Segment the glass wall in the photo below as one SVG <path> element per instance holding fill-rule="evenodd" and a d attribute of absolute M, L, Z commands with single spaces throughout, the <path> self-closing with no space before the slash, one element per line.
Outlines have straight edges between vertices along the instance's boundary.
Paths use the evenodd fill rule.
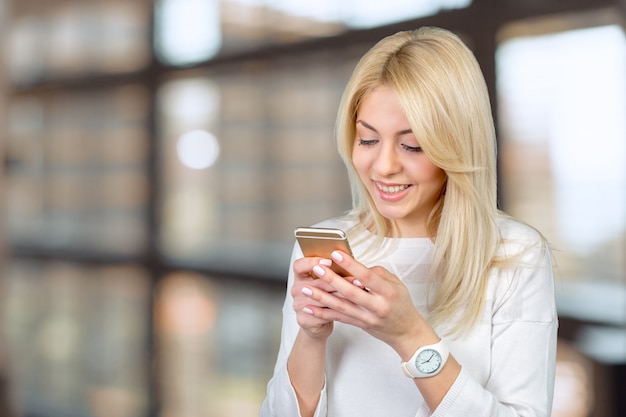
<path fill-rule="evenodd" d="M 562 323 L 561 334 L 570 333 L 572 343 L 560 345 L 553 416 L 613 415 L 606 405 L 623 395 L 623 382 L 616 378 L 617 387 L 605 386 L 602 374 L 612 366 L 619 367 L 626 363 L 626 280 L 626 152 L 626 35 L 612 13 L 598 13 L 590 16 L 566 16 L 513 23 L 503 29 L 497 53 L 501 175 L 503 204 L 510 213 L 534 225 L 546 235 L 553 245 L 557 271 L 557 304 Z M 572 331 L 571 319 L 583 322 Z"/>
<path fill-rule="evenodd" d="M 546 234 L 554 246 L 561 278 L 569 285 L 585 285 L 592 281 L 595 288 L 619 288 L 626 278 L 623 256 L 626 251 L 626 122 L 626 86 L 624 78 L 626 71 L 626 37 L 621 26 L 609 25 L 543 35 L 512 38 L 501 44 L 498 53 L 502 137 L 501 152 L 505 206 L 515 215 L 535 225 Z M 596 305 L 598 318 L 618 323 L 624 319 L 623 310 L 611 303 L 610 295 L 604 304 Z M 580 311 L 586 306 L 578 304 L 568 313 L 590 315 L 592 311 Z"/>
<path fill-rule="evenodd" d="M 147 360 L 144 348 L 148 330 L 146 323 L 149 318 L 149 281 L 141 267 L 133 266 L 86 267 L 66 262 L 11 261 L 4 267 L 2 285 L 1 331 L 3 366 L 9 374 L 10 401 L 17 409 L 18 415 L 47 416 L 109 416 L 144 416 L 147 410 Z"/>
<path fill-rule="evenodd" d="M 157 287 L 156 298 L 155 321 L 157 348 L 161 355 L 158 362 L 160 369 L 159 387 L 162 416 L 256 416 L 264 396 L 280 335 L 280 313 L 284 295 L 259 283 L 244 284 L 233 281 L 218 283 L 198 274 L 178 272 L 167 276 Z"/>
<path fill-rule="evenodd" d="M 15 84 L 26 84 L 49 78 L 80 76 L 88 74 L 106 74 L 135 71 L 147 65 L 150 56 L 149 43 L 149 0 L 138 0 L 130 2 L 122 0 L 103 1 L 99 0 L 86 2 L 82 1 L 49 0 L 44 4 L 37 0 L 5 0 L 11 16 L 6 47 L 10 80 Z"/>
<path fill-rule="evenodd" d="M 349 0 L 335 1 L 331 0 L 311 1 L 259 0 L 156 0 L 155 17 L 155 44 L 157 56 L 165 63 L 182 66 L 190 65 L 222 55 L 227 55 L 339 34 L 354 28 L 369 28 L 435 14 L 443 10 L 461 9 L 470 6 L 473 0 L 390 0 L 383 2 L 372 2 L 368 0 Z"/>
<path fill-rule="evenodd" d="M 142 416 L 150 413 L 150 333 L 153 275 L 143 259 L 149 243 L 148 212 L 152 184 L 146 175 L 151 144 L 148 127 L 150 116 L 150 91 L 140 77 L 115 80 L 146 69 L 150 60 L 150 3 L 146 1 L 38 1 L 23 0 L 6 2 L 2 67 L 3 80 L 7 82 L 1 134 L 3 162 L 3 236 L 8 254 L 2 265 L 0 300 L 0 370 L 6 383 L 0 395 L 11 410 L 2 413 L 8 416 Z"/>
<path fill-rule="evenodd" d="M 3 222 L 0 237 L 7 249 L 0 265 L 0 415 L 6 397 L 17 417 L 224 417 L 257 415 L 277 352 L 287 270 L 295 226 L 308 225 L 349 210 L 351 200 L 345 170 L 335 150 L 333 128 L 341 93 L 358 57 L 381 36 L 380 24 L 393 31 L 433 22 L 456 29 L 476 50 L 488 75 L 494 51 L 486 40 L 499 24 L 480 25 L 486 2 L 464 0 L 394 1 L 159 0 L 0 0 L 4 58 L 0 62 L 0 154 L 5 160 L 2 174 Z M 515 22 L 499 32 L 498 85 L 503 203 L 507 210 L 543 230 L 555 245 L 563 282 L 559 308 L 571 314 L 599 303 L 577 303 L 578 294 L 609 288 L 600 312 L 623 321 L 620 293 L 624 279 L 624 159 L 624 43 L 622 30 L 602 14 L 575 19 L 598 28 L 551 36 L 544 23 Z M 600 401 L 586 388 L 601 381 L 593 375 L 593 358 L 608 358 L 605 328 L 589 328 L 576 346 L 559 348 L 561 386 L 554 406 L 584 399 L 578 411 Z M 511 16 L 500 9 L 502 23 Z M 559 415 L 575 416 L 571 407 Z M 593 357 L 598 345 L 606 351 Z"/>
<path fill-rule="evenodd" d="M 163 189 L 162 247 L 166 256 L 222 265 L 227 268 L 268 268 L 264 273 L 282 274 L 293 243 L 293 228 L 297 225 L 309 225 L 349 209 L 351 200 L 344 168 L 334 148 L 333 123 L 343 84 L 354 61 L 347 60 L 344 66 L 336 56 L 307 56 L 305 60 L 270 61 L 255 69 L 233 67 L 215 74 L 172 79 L 163 84 L 159 91 L 159 118 L 161 126 L 162 166 L 165 181 Z M 195 155 L 204 154 L 210 164 L 197 167 L 185 160 L 185 152 Z"/>
<path fill-rule="evenodd" d="M 147 203 L 147 184 L 143 172 L 146 161 L 147 143 L 145 128 L 148 107 L 146 91 L 143 86 L 129 84 L 104 90 L 36 92 L 21 94 L 8 103 L 8 120 L 5 137 L 5 150 L 8 160 L 6 183 L 7 203 L 7 234 L 12 244 L 62 249 L 80 248 L 119 254 L 139 254 L 143 249 L 146 239 L 143 214 Z"/>

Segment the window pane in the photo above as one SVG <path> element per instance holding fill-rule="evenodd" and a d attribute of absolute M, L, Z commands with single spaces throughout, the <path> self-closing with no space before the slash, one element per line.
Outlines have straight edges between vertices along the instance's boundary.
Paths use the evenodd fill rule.
<path fill-rule="evenodd" d="M 145 212 L 147 201 L 147 186 L 145 176 L 147 145 L 145 130 L 148 104 L 146 91 L 140 86 L 125 86 L 104 91 L 84 93 L 53 93 L 45 95 L 25 95 L 10 100 L 8 104 L 9 114 L 6 154 L 9 162 L 5 183 L 7 187 L 7 224 L 10 243 L 57 248 L 89 249 L 122 254 L 138 253 L 145 243 Z"/>
<path fill-rule="evenodd" d="M 159 0 L 157 4 L 155 34 L 157 52 L 160 59 L 171 65 L 188 65 L 212 58 L 219 53 L 230 53 L 249 50 L 266 45 L 295 42 L 311 38 L 336 35 L 350 28 L 368 28 L 433 15 L 443 10 L 464 8 L 471 5 L 472 0 L 390 0 L 383 2 L 373 2 L 369 0 L 329 0 L 307 1 L 267 0 Z"/>
<path fill-rule="evenodd" d="M 360 28 L 380 26 L 383 25 L 426 16 L 434 15 L 443 10 L 464 8 L 471 6 L 472 0 L 424 0 L 420 1 L 410 0 L 396 0 L 375 2 L 368 0 L 354 0 L 346 2 L 336 2 L 343 5 L 343 12 L 347 26 Z"/>
<path fill-rule="evenodd" d="M 220 284 L 200 275 L 188 273 L 170 274 L 162 281 L 157 289 L 155 316 L 159 360 L 162 415 L 175 416 L 256 417 L 265 394 L 267 381 L 271 377 L 280 335 L 280 313 L 284 298 L 284 290 L 275 291 L 262 284 L 243 286 L 223 280 Z"/>
<path fill-rule="evenodd" d="M 219 0 L 158 0 L 155 9 L 156 16 L 155 23 L 155 48 L 158 55 L 163 61 L 175 65 L 183 65 L 195 63 L 209 58 L 215 55 L 221 48 L 221 34 L 219 8 Z"/>
<path fill-rule="evenodd" d="M 620 26 L 609 26 L 536 37 L 515 39 L 501 45 L 498 53 L 503 142 L 501 150 L 506 182 L 504 188 L 507 208 L 544 230 L 556 246 L 566 250 L 559 266 L 568 278 L 617 280 L 624 277 L 623 253 L 626 222 L 626 125 L 624 117 L 626 113 L 626 40 Z"/>
<path fill-rule="evenodd" d="M 547 35 L 514 38 L 501 44 L 498 50 L 498 84 L 501 136 L 500 156 L 501 160 L 504 204 L 507 211 L 539 228 L 553 244 L 558 273 L 557 304 L 560 316 L 589 322 L 608 324 L 612 326 L 585 326 L 577 331 L 574 342 L 578 349 L 599 362 L 620 364 L 626 361 L 626 266 L 623 261 L 626 250 L 626 81 L 626 38 L 621 27 L 616 25 L 576 30 Z"/>
<path fill-rule="evenodd" d="M 245 70 L 234 67 L 213 76 L 175 80 L 163 86 L 159 94 L 162 128 L 161 140 L 165 189 L 163 195 L 163 232 L 161 243 L 167 256 L 188 259 L 212 265 L 284 276 L 293 241 L 293 227 L 314 223 L 349 210 L 351 198 L 345 170 L 337 154 L 333 132 L 336 111 L 344 85 L 355 61 L 336 56 L 312 56 L 300 61 L 271 62 Z M 203 169 L 194 169 L 180 160 L 178 146 L 187 133 L 201 130 L 213 136 L 219 145 L 219 155 L 214 165 Z"/>
<path fill-rule="evenodd" d="M 59 2 L 49 9 L 30 9 L 26 6 L 15 4 L 13 15 L 8 31 L 7 59 L 11 81 L 18 84 L 28 84 L 47 77 L 65 77 L 95 73 L 117 73 L 134 71 L 144 67 L 148 62 L 150 54 L 148 38 L 149 26 L 147 9 L 149 5 L 147 1 L 102 0 L 87 2 L 76 0 Z"/>
<path fill-rule="evenodd" d="M 20 261 L 12 261 L 3 269 L 0 311 L 3 346 L 3 360 L 11 385 L 11 391 L 18 415 L 33 415 L 131 417 L 146 415 L 148 408 L 148 381 L 145 358 L 150 295 L 149 282 L 139 267 L 112 267 L 88 268 L 59 262 L 43 263 Z"/>

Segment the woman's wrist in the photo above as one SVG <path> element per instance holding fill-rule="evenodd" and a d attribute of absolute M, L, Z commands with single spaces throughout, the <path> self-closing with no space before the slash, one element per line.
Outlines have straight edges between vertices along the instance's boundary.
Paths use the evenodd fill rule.
<path fill-rule="evenodd" d="M 415 326 L 413 330 L 405 333 L 394 348 L 399 355 L 402 361 L 406 361 L 413 356 L 417 349 L 423 346 L 434 344 L 440 341 L 441 339 L 434 330 L 425 320 L 420 320 L 424 322 Z"/>
<path fill-rule="evenodd" d="M 303 338 L 306 338 L 307 343 L 325 344 L 332 333 L 332 328 L 328 329 L 324 328 L 316 330 L 316 331 L 304 328 L 300 328 L 300 332 Z"/>
<path fill-rule="evenodd" d="M 403 362 L 409 360 L 418 349 L 424 346 L 431 345 L 438 343 L 442 339 L 435 335 L 434 337 L 429 337 L 417 338 L 408 340 L 400 347 L 396 350 Z"/>

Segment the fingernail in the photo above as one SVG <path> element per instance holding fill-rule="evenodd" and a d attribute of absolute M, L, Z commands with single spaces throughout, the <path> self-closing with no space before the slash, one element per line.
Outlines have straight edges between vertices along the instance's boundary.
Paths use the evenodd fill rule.
<path fill-rule="evenodd" d="M 301 291 L 304 295 L 311 296 L 313 292 L 312 291 L 311 289 L 307 287 L 303 287 Z"/>
<path fill-rule="evenodd" d="M 330 267 L 332 264 L 332 260 L 330 259 L 321 259 L 319 262 L 320 265 L 324 265 Z"/>
<path fill-rule="evenodd" d="M 325 273 L 324 269 L 318 265 L 317 265 L 313 267 L 313 272 L 319 277 L 323 276 Z"/>
<path fill-rule="evenodd" d="M 313 310 L 307 307 L 305 307 L 304 309 L 303 307 L 303 312 L 308 313 L 306 314 L 311 314 L 311 315 L 313 314 Z"/>
<path fill-rule="evenodd" d="M 360 287 L 360 288 L 364 288 L 363 284 L 357 279 L 354 279 L 352 282 L 354 285 Z"/>
<path fill-rule="evenodd" d="M 338 262 L 341 262 L 343 259 L 343 257 L 340 252 L 336 251 L 333 251 L 331 254 L 332 259 Z"/>

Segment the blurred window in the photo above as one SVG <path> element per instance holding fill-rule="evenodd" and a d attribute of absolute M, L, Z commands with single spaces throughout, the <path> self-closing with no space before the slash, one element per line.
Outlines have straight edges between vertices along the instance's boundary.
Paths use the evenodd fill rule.
<path fill-rule="evenodd" d="M 144 87 L 137 85 L 126 85 L 104 91 L 92 90 L 88 92 L 58 92 L 46 94 L 27 94 L 13 100 L 8 105 L 9 121 L 6 131 L 6 152 L 8 163 L 5 180 L 7 203 L 6 209 L 8 238 L 12 244 L 55 249 L 88 249 L 118 254 L 139 254 L 146 244 L 145 213 L 147 201 L 147 180 L 144 175 L 147 147 L 145 128 L 147 121 L 147 93 Z"/>
<path fill-rule="evenodd" d="M 9 77 L 14 84 L 29 84 L 44 78 L 66 78 L 77 75 L 92 74 L 123 73 L 136 71 L 146 66 L 149 61 L 148 27 L 149 21 L 146 7 L 150 4 L 147 0 L 125 1 L 121 0 L 80 2 L 56 2 L 55 7 L 48 10 L 37 7 L 33 8 L 30 3 L 15 5 L 15 18 L 10 21 L 7 46 Z"/>
<path fill-rule="evenodd" d="M 502 137 L 501 156 L 503 173 L 505 206 L 509 211 L 536 226 L 546 234 L 557 249 L 559 267 L 565 279 L 620 280 L 625 277 L 624 263 L 626 224 L 626 88 L 624 76 L 626 72 L 626 39 L 622 27 L 615 25 L 575 30 L 553 34 L 515 38 L 502 43 L 498 50 L 498 86 Z"/>
<path fill-rule="evenodd" d="M 333 131 L 336 111 L 344 83 L 354 62 L 352 58 L 335 56 L 320 58 L 314 54 L 300 59 L 269 60 L 257 68 L 232 67 L 212 75 L 175 79 L 163 84 L 158 94 L 162 164 L 161 171 L 164 175 L 161 245 L 166 257 L 254 274 L 284 276 L 293 242 L 293 228 L 299 225 L 309 225 L 349 210 L 351 198 L 344 167 L 335 150 Z M 196 159 L 214 161 L 211 165 L 191 166 L 180 150 L 187 141 L 194 147 Z"/>
<path fill-rule="evenodd" d="M 11 390 L 19 415 L 44 416 L 147 416 L 149 405 L 146 401 L 149 387 L 145 353 L 145 341 L 148 336 L 150 285 L 145 271 L 137 266 L 84 267 L 66 262 L 13 261 L 4 267 L 0 308 L 3 357 L 11 358 L 2 364 L 10 376 Z"/>
<path fill-rule="evenodd" d="M 206 276 L 185 272 L 168 274 L 160 283 L 156 290 L 155 323 L 157 350 L 163 354 L 159 357 L 160 376 L 158 384 L 162 395 L 160 402 L 163 415 L 180 416 L 256 416 L 271 372 L 276 355 L 275 347 L 279 344 L 281 311 L 284 295 L 259 283 L 243 286 L 231 281 L 218 281 Z"/>
<path fill-rule="evenodd" d="M 513 24 L 503 31 L 504 39 L 497 50 L 500 135 L 500 155 L 504 207 L 509 212 L 535 226 L 545 234 L 554 248 L 557 272 L 557 305 L 560 316 L 587 323 L 577 330 L 572 341 L 574 347 L 599 363 L 626 364 L 626 266 L 623 261 L 626 250 L 626 129 L 626 36 L 621 25 L 610 24 L 615 15 L 595 15 L 608 24 L 562 31 L 569 25 L 581 21 L 564 19 L 553 25 L 556 31 L 546 31 L 547 22 Z"/>
<path fill-rule="evenodd" d="M 443 10 L 466 8 L 471 5 L 472 0 L 390 0 L 383 2 L 373 2 L 369 0 L 332 0 L 310 1 L 265 0 L 158 0 L 156 6 L 155 45 L 157 54 L 163 62 L 173 65 L 189 65 L 210 59 L 220 54 L 230 54 L 268 45 L 297 42 L 302 40 L 339 34 L 351 28 L 368 28 L 433 15 Z"/>
<path fill-rule="evenodd" d="M 165 62 L 175 65 L 181 65 L 203 61 L 213 56 L 220 50 L 222 41 L 221 26 L 219 6 L 219 0 L 158 0 L 155 9 L 155 46 L 158 56 Z"/>
<path fill-rule="evenodd" d="M 339 215 L 351 206 L 349 183 L 334 142 L 335 116 L 343 89 L 356 63 L 382 30 L 355 30 L 405 21 L 438 14 L 432 22 L 457 28 L 469 45 L 479 45 L 478 58 L 490 64 L 494 45 L 483 41 L 514 14 L 550 10 L 554 2 L 502 2 L 488 27 L 473 22 L 483 6 L 469 0 L 309 1 L 267 0 L 0 0 L 0 16 L 5 42 L 0 68 L 0 112 L 4 228 L 0 238 L 8 250 L 2 264 L 0 303 L 0 384 L 6 375 L 18 415 L 125 417 L 147 416 L 256 416 L 275 362 L 289 257 L 294 244 L 293 228 Z M 503 197 L 507 210 L 543 230 L 555 244 L 563 281 L 559 310 L 622 324 L 626 303 L 622 301 L 625 244 L 624 91 L 624 37 L 612 10 L 602 10 L 600 16 L 612 15 L 613 22 L 588 12 L 576 19 L 579 28 L 595 24 L 598 28 L 550 34 L 571 27 L 559 20 L 553 25 L 516 22 L 502 30 L 498 62 Z M 583 414 L 594 396 L 580 396 L 580 405 L 570 399 L 602 379 L 579 372 L 589 362 L 560 357 L 555 412 Z M 582 329 L 573 345 L 595 359 L 619 361 L 626 344 L 611 332 L 619 326 Z M 588 8 L 592 1 L 557 3 L 564 8 Z M 583 298 L 601 297 L 602 303 L 578 302 Z M 329 42 L 306 42 L 345 33 Z"/>

